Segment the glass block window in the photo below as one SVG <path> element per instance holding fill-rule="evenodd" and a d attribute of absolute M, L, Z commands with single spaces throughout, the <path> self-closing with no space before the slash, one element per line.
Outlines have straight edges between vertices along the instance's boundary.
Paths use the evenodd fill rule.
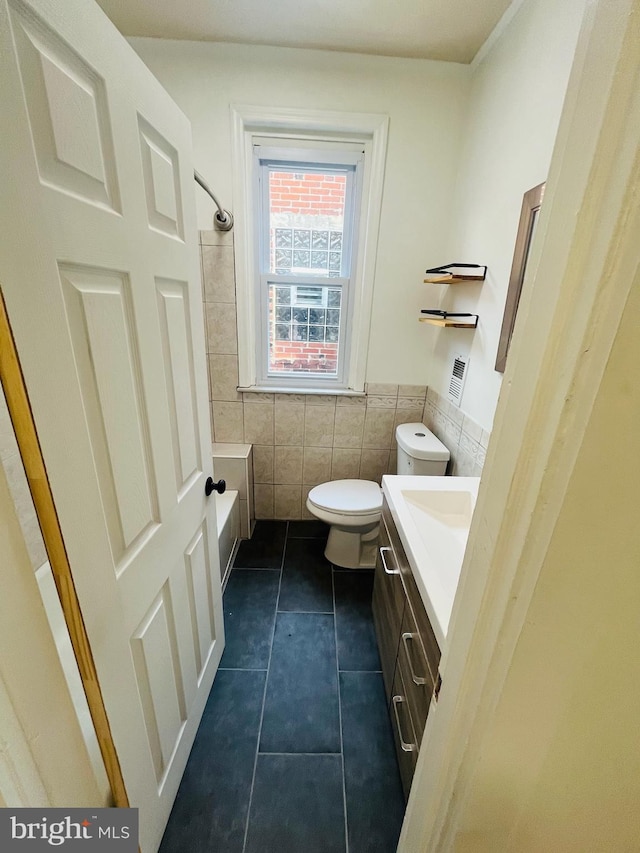
<path fill-rule="evenodd" d="M 323 286 L 272 285 L 269 290 L 269 308 L 271 331 L 270 335 L 269 370 L 275 372 L 291 372 L 320 373 L 326 376 L 333 376 L 337 373 L 342 295 L 341 289 Z"/>
<path fill-rule="evenodd" d="M 274 253 L 272 268 L 277 274 L 284 275 L 295 273 L 337 277 L 341 276 L 342 264 L 342 231 L 302 229 L 275 228 L 273 237 Z"/>
<path fill-rule="evenodd" d="M 349 303 L 348 292 L 351 285 L 351 243 L 354 230 L 353 212 L 355 201 L 357 167 L 361 153 L 349 153 L 343 163 L 332 154 L 325 165 L 310 156 L 320 154 L 301 148 L 294 163 L 274 155 L 274 149 L 269 149 L 269 155 L 260 160 L 261 205 L 260 240 L 263 338 L 262 357 L 266 356 L 261 378 L 267 382 L 294 381 L 296 377 L 340 381 L 345 372 L 343 355 L 349 332 L 346 310 Z"/>

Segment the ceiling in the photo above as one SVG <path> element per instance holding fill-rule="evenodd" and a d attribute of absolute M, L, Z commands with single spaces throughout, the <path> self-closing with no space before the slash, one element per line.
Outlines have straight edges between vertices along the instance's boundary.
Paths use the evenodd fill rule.
<path fill-rule="evenodd" d="M 510 4 L 512 0 L 178 0 L 97 0 L 124 36 L 142 36 L 172 39 L 241 43 L 332 50 L 378 55 L 432 59 L 469 63 L 483 44 Z"/>

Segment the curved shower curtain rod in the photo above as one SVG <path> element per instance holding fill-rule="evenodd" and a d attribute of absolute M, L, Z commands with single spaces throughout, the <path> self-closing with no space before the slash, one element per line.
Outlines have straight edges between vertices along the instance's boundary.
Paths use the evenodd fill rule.
<path fill-rule="evenodd" d="M 200 174 L 194 170 L 194 179 L 211 198 L 214 202 L 217 208 L 214 218 L 214 225 L 217 231 L 228 231 L 232 229 L 234 223 L 232 214 L 228 211 L 222 208 L 216 197 Z"/>

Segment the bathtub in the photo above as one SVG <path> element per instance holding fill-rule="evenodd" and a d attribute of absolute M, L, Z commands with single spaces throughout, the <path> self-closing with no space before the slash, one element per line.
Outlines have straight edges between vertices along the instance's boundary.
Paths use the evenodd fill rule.
<path fill-rule="evenodd" d="M 228 490 L 221 494 L 216 494 L 216 510 L 221 579 L 224 588 L 235 552 L 236 544 L 240 535 L 240 516 L 238 491 Z"/>

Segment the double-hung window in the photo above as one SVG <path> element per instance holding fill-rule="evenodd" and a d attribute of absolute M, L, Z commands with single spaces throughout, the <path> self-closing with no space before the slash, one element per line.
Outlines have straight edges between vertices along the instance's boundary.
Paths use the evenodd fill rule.
<path fill-rule="evenodd" d="M 231 109 L 232 127 L 234 204 L 237 227 L 234 239 L 239 383 L 240 390 L 336 393 L 363 393 L 368 351 L 389 119 L 385 115 L 314 110 L 300 108 L 235 105 Z"/>
<path fill-rule="evenodd" d="M 256 262 L 257 382 L 262 387 L 347 388 L 356 285 L 357 241 L 362 191 L 363 147 L 353 143 L 327 143 L 321 146 L 305 147 L 292 141 L 282 147 L 254 144 Z"/>

